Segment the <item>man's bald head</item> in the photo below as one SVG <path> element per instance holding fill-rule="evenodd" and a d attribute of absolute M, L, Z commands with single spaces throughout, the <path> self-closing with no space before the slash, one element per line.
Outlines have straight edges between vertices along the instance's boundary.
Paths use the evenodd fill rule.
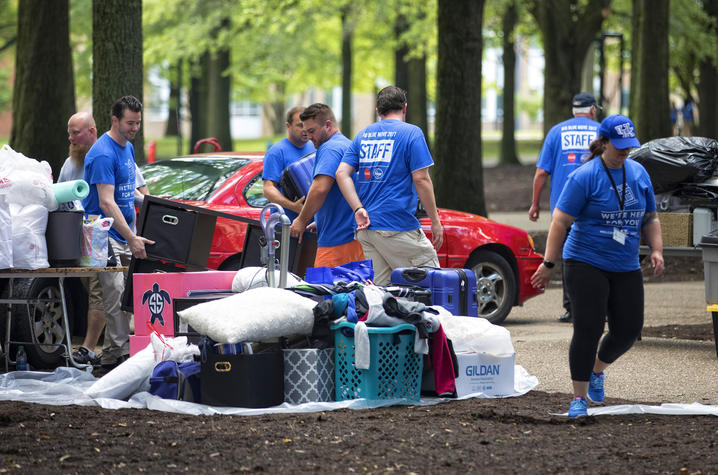
<path fill-rule="evenodd" d="M 78 112 L 70 117 L 68 124 L 68 140 L 73 144 L 78 144 L 92 146 L 97 139 L 97 134 L 96 125 L 92 115 L 87 112 Z"/>
<path fill-rule="evenodd" d="M 70 156 L 77 166 L 81 166 L 84 162 L 84 158 L 86 153 L 97 140 L 97 134 L 96 125 L 92 115 L 87 112 L 78 112 L 70 117 L 68 124 L 68 139 L 70 143 L 69 150 Z"/>

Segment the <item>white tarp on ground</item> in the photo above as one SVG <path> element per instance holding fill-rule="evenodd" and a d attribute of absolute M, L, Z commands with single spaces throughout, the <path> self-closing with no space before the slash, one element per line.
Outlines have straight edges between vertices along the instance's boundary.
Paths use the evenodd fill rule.
<path fill-rule="evenodd" d="M 691 404 L 677 403 L 664 403 L 659 406 L 653 406 L 637 404 L 631 405 L 619 405 L 594 407 L 588 409 L 588 416 L 609 415 L 642 414 L 677 415 L 711 415 L 718 416 L 718 405 L 706 405 L 695 402 Z M 568 412 L 556 415 L 568 416 Z"/>
<path fill-rule="evenodd" d="M 254 409 L 230 407 L 219 407 L 181 401 L 163 399 L 145 392 L 136 393 L 127 400 L 104 398 L 90 398 L 85 391 L 99 380 L 90 374 L 74 368 L 60 367 L 51 373 L 34 371 L 15 371 L 0 375 L 0 400 L 10 400 L 53 405 L 79 405 L 88 406 L 97 405 L 106 409 L 139 408 L 194 415 L 230 414 L 235 415 L 254 415 L 276 413 L 302 413 L 328 411 L 347 408 L 359 410 L 400 404 L 409 405 L 430 405 L 457 400 L 450 398 L 423 398 L 419 401 L 391 400 L 367 400 L 363 399 L 334 402 L 322 402 L 293 405 L 285 403 L 281 405 L 268 408 Z M 537 377 L 529 375 L 521 365 L 515 365 L 515 392 L 508 397 L 519 396 L 527 393 L 538 385 Z M 480 392 L 459 399 L 488 397 Z"/>
<path fill-rule="evenodd" d="M 389 400 L 352 400 L 336 402 L 308 403 L 297 405 L 284 404 L 270 408 L 254 409 L 227 407 L 218 407 L 186 402 L 163 399 L 145 392 L 136 393 L 128 401 L 106 398 L 91 398 L 84 392 L 99 379 L 90 374 L 74 368 L 61 367 L 51 373 L 34 371 L 12 372 L 0 375 L 0 400 L 10 400 L 52 405 L 78 405 L 91 406 L 96 405 L 106 409 L 139 408 L 193 415 L 213 415 L 217 414 L 246 415 L 254 415 L 274 413 L 301 413 L 326 411 L 346 408 L 358 410 L 402 404 L 407 405 L 430 405 L 457 400 L 449 398 L 424 398 L 416 402 Z M 664 403 L 659 406 L 639 405 L 641 404 L 592 407 L 588 411 L 589 416 L 637 414 L 681 415 L 709 415 L 718 416 L 718 406 L 695 403 L 690 404 Z M 519 396 L 527 393 L 538 385 L 537 378 L 529 375 L 521 365 L 515 365 L 515 393 L 509 396 Z M 459 399 L 487 397 L 480 392 Z"/>

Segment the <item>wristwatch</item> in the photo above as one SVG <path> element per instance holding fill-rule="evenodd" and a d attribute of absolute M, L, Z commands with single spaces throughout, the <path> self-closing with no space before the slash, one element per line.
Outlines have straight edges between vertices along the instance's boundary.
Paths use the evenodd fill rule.
<path fill-rule="evenodd" d="M 555 263 L 547 260 L 544 260 L 543 263 L 546 268 L 551 269 L 555 267 Z"/>

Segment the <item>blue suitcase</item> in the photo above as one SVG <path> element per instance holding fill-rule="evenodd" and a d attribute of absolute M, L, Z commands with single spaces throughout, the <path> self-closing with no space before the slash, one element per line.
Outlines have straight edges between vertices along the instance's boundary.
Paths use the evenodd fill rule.
<path fill-rule="evenodd" d="M 313 180 L 313 171 L 315 163 L 315 153 L 311 153 L 299 159 L 284 169 L 280 178 L 280 186 L 284 195 L 290 200 L 295 201 L 301 197 L 306 196 Z"/>
<path fill-rule="evenodd" d="M 391 284 L 409 284 L 429 289 L 431 293 L 431 301 L 433 305 L 439 305 L 450 311 L 453 315 L 470 316 L 474 317 L 478 316 L 477 291 L 477 284 L 475 274 L 470 269 L 419 267 L 393 269 L 391 276 Z"/>

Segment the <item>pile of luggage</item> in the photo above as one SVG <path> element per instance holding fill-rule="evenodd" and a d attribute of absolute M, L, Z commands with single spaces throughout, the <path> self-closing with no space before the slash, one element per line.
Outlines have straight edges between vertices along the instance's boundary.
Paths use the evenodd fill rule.
<path fill-rule="evenodd" d="M 287 404 L 365 399 L 419 400 L 422 394 L 447 397 L 460 397 L 481 392 L 488 397 L 514 394 L 514 352 L 508 330 L 476 317 L 476 279 L 470 269 L 407 268 L 394 270 L 391 286 L 374 286 L 370 260 L 339 267 L 307 269 L 306 280 L 290 279 L 291 288 L 269 288 L 267 278 L 255 278 L 268 272 L 266 268 L 242 268 L 236 273 L 231 291 L 175 299 L 174 304 L 182 303 L 164 323 L 174 330 L 174 338 L 152 333 L 151 344 L 97 382 L 89 393 L 97 397 L 125 398 L 137 391 L 147 390 L 156 396 L 218 406 L 258 408 Z"/>

